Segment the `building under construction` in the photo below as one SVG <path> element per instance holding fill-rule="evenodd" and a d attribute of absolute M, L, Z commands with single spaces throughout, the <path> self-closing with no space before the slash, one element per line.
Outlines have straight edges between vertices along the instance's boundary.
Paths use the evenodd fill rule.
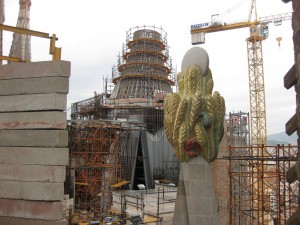
<path fill-rule="evenodd" d="M 112 185 L 120 182 L 129 181 L 129 189 L 138 189 L 139 184 L 143 185 L 148 189 L 154 186 L 153 180 L 172 183 L 177 182 L 179 167 L 178 163 L 164 133 L 163 126 L 163 102 L 166 94 L 172 93 L 172 88 L 175 84 L 175 75 L 169 55 L 166 32 L 161 28 L 143 26 L 130 29 L 126 35 L 126 43 L 123 47 L 123 53 L 119 56 L 118 65 L 112 68 L 112 80 L 114 88 L 110 93 L 108 89 L 104 94 L 97 94 L 92 98 L 72 104 L 70 131 L 70 151 L 72 161 L 71 165 L 75 176 L 75 190 L 76 208 L 98 212 L 102 212 L 110 208 L 112 196 Z"/>
<path fill-rule="evenodd" d="M 89 218 L 103 218 L 112 204 L 112 191 L 123 189 L 153 188 L 153 183 L 162 184 L 162 189 L 169 189 L 175 185 L 164 185 L 177 182 L 179 167 L 163 131 L 163 103 L 165 95 L 172 92 L 172 88 L 175 83 L 175 75 L 168 52 L 166 33 L 160 28 L 143 26 L 130 29 L 126 35 L 126 41 L 117 66 L 113 68 L 112 81 L 115 88 L 110 92 L 107 88 L 105 93 L 96 95 L 92 98 L 72 104 L 72 119 L 69 123 L 69 143 L 71 159 L 71 170 L 66 171 L 74 178 L 76 208 L 89 212 Z M 227 132 L 222 141 L 221 149 L 217 159 L 211 163 L 220 224 L 246 225 L 251 224 L 260 225 L 299 224 L 299 137 L 298 146 L 286 145 L 269 146 L 265 145 L 251 145 L 248 113 L 230 113 L 227 119 Z M 50 115 L 57 114 L 65 122 L 64 106 L 58 109 L 53 106 L 51 113 L 48 104 L 42 111 L 27 105 L 20 111 L 30 116 L 31 123 L 26 119 L 22 118 L 23 123 L 18 123 L 19 129 L 11 129 L 10 124 L 19 112 L 6 108 L 12 101 L 2 99 L 2 113 L 10 112 L 13 116 L 7 119 L 8 123 L 2 123 L 1 132 L 9 137 L 2 140 L 2 145 L 10 150 L 1 153 L 3 171 L 10 171 L 8 174 L 2 173 L 1 205 L 1 222 L 9 224 L 38 223 L 49 222 L 49 215 L 55 215 L 51 219 L 55 222 L 62 222 L 62 208 L 64 172 L 54 179 L 55 188 L 53 193 L 46 188 L 49 182 L 45 177 L 50 177 L 68 165 L 67 148 L 67 136 L 61 123 L 49 128 L 45 124 L 52 123 Z M 30 38 L 22 39 L 15 34 L 9 59 L 21 62 L 30 61 Z M 296 60 L 290 71 L 285 76 L 285 87 L 290 88 L 299 85 L 297 78 L 299 61 Z M 29 19 L 22 20 L 24 15 L 29 16 L 30 0 L 20 1 L 20 11 L 17 26 L 28 25 Z M 294 42 L 295 46 L 299 46 L 299 26 L 296 22 L 300 7 L 298 1 L 294 0 L 293 28 L 295 37 Z M 295 132 L 299 135 L 299 106 L 296 113 L 286 125 L 286 131 L 289 135 Z M 25 77 L 14 77 L 16 69 L 13 65 L 8 65 L 10 69 L 3 73 L 5 83 L 8 78 L 20 88 L 18 81 Z M 22 63 L 23 71 L 39 72 L 39 63 Z M 17 98 L 21 95 L 18 88 L 8 88 L 3 91 L 2 95 Z M 22 85 L 29 91 L 24 94 L 27 100 L 31 100 L 36 92 L 24 79 Z M 35 117 L 39 113 L 47 113 L 47 120 L 37 126 L 31 126 L 41 119 Z M 54 70 L 64 62 L 54 61 L 47 70 Z M 53 208 L 46 208 L 44 216 L 37 209 L 53 204 Z M 53 89 L 51 93 L 64 93 L 64 99 L 68 90 L 64 86 L 64 91 Z M 20 133 L 26 135 L 30 141 L 17 139 Z M 164 191 L 158 194 L 156 205 L 162 204 L 160 195 L 165 195 Z M 41 89 L 49 84 L 44 78 L 39 84 Z M 297 107 L 299 104 L 299 89 L 295 88 Z M 44 186 L 43 192 L 36 192 L 37 184 Z M 53 146 L 54 141 L 63 137 L 65 141 Z M 1 18 L 3 22 L 3 1 L 0 1 Z M 299 58 L 299 49 L 295 47 L 295 60 Z M 65 75 L 63 71 L 59 76 L 69 77 L 70 69 Z M 50 164 L 52 168 L 50 174 L 45 170 Z M 41 62 L 42 67 L 49 66 L 48 62 Z M 140 194 L 137 202 L 144 202 Z M 122 213 L 127 211 L 122 202 Z M 168 204 L 175 203 L 164 197 Z M 138 208 L 142 210 L 143 204 L 138 203 Z M 23 147 L 29 144 L 36 148 Z M 60 197 L 55 196 L 59 189 Z M 54 131 L 58 135 L 51 136 Z M 19 171 L 13 175 L 11 171 Z M 23 188 L 21 194 L 18 187 Z M 287 3 L 292 0 L 282 0 Z M 23 209 L 15 207 L 22 205 Z M 26 153 L 19 157 L 21 152 Z M 59 84 L 60 79 L 55 78 Z M 26 173 L 31 170 L 36 172 Z"/>
<path fill-rule="evenodd" d="M 122 188 L 137 190 L 140 184 L 147 189 L 153 188 L 154 180 L 177 184 L 179 165 L 168 142 L 163 129 L 163 102 L 167 93 L 172 93 L 172 88 L 175 84 L 175 75 L 168 52 L 166 33 L 160 28 L 143 26 L 130 29 L 126 35 L 126 43 L 123 47 L 123 52 L 118 61 L 118 65 L 112 68 L 112 82 L 113 90 L 106 89 L 105 93 L 97 94 L 93 97 L 73 104 L 71 113 L 70 134 L 71 165 L 75 180 L 75 208 L 83 210 L 92 210 L 97 218 L 102 218 L 103 213 L 110 209 L 112 205 L 112 191 Z M 286 182 L 285 173 L 295 164 L 297 147 L 289 146 L 251 146 L 249 130 L 249 113 L 230 113 L 226 120 L 227 124 L 227 134 L 224 139 L 218 158 L 212 165 L 214 183 L 219 213 L 223 219 L 220 224 L 234 224 L 238 225 L 249 224 L 286 224 L 287 220 L 296 210 L 299 189 L 292 186 Z M 110 86 L 106 79 L 106 87 Z"/>

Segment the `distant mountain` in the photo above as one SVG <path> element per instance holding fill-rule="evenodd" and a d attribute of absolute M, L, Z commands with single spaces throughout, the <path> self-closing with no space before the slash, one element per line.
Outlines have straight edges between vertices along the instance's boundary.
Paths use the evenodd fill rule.
<path fill-rule="evenodd" d="M 289 136 L 284 132 L 280 132 L 282 133 L 277 133 L 268 135 L 268 145 L 275 146 L 273 145 L 282 144 L 297 144 L 297 140 L 298 136 L 297 136 L 296 132 L 294 133 L 290 136 Z"/>

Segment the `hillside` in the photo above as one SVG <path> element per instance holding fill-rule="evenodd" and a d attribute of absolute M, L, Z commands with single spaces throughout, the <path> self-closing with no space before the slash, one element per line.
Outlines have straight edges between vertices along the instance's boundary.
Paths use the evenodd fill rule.
<path fill-rule="evenodd" d="M 297 144 L 297 136 L 296 132 L 294 133 L 290 136 L 289 136 L 284 132 L 280 132 L 282 133 L 277 133 L 268 135 L 268 145 L 272 145 L 283 144 Z"/>

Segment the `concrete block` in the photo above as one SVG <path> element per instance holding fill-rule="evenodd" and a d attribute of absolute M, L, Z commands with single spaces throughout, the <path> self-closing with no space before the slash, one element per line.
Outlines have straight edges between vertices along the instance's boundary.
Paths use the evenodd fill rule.
<path fill-rule="evenodd" d="M 3 181 L 3 179 L 0 183 L 0 198 L 5 199 L 3 198 L 12 199 L 34 200 L 45 201 L 56 201 L 63 200 L 64 198 L 64 183 L 55 183 L 37 182 L 33 182 L 11 181 Z"/>
<path fill-rule="evenodd" d="M 64 216 L 64 207 L 63 202 L 59 201 L 58 202 L 32 201 L 21 200 L 7 199 L 0 199 L 0 217 L 18 217 L 22 218 L 35 219 L 55 221 L 59 221 L 65 219 Z"/>
<path fill-rule="evenodd" d="M 64 166 L 53 166 L 35 165 L 31 165 L 11 164 L 0 164 L 0 180 L 13 181 L 23 181 L 46 182 L 56 182 L 61 183 L 65 181 L 66 175 L 66 167 Z"/>
<path fill-rule="evenodd" d="M 65 94 L 61 94 L 53 93 L 51 94 L 36 94 L 22 95 L 4 96 L 0 96 L 0 112 L 4 112 L 27 111 L 33 111 L 50 110 L 54 110 L 65 111 L 66 109 L 67 99 L 67 95 Z"/>
<path fill-rule="evenodd" d="M 23 147 L 0 147 L 0 164 L 18 164 L 41 165 L 68 165 L 69 161 L 69 148 L 53 148 Z"/>
<path fill-rule="evenodd" d="M 67 94 L 69 91 L 69 79 L 64 77 L 44 77 L 42 78 L 36 78 L 18 79 L 4 80 L 0 80 L 0 95 L 7 95 L 28 94 L 34 94 L 57 93 L 63 93 Z"/>
<path fill-rule="evenodd" d="M 68 131 L 66 130 L 0 130 L 0 146 L 2 147 L 6 146 L 17 147 L 17 146 L 22 147 L 27 147 L 31 146 L 36 147 L 67 147 L 68 145 Z"/>
<path fill-rule="evenodd" d="M 26 225 L 24 224 L 33 225 L 68 225 L 68 221 L 66 219 L 58 221 L 39 220 L 33 219 L 29 219 L 14 217 L 0 217 L 0 225 Z"/>
<path fill-rule="evenodd" d="M 56 76 L 63 77 L 68 77 L 70 76 L 71 68 L 71 63 L 67 61 L 42 61 L 44 62 L 40 62 L 20 63 L 8 64 L 0 66 L 0 79 L 10 79 L 21 78 L 44 77 L 53 77 L 51 76 L 58 77 Z"/>
<path fill-rule="evenodd" d="M 4 113 L 0 113 L 0 129 L 66 129 L 66 113 L 61 111 L 42 111 L 38 112 L 26 112 Z"/>

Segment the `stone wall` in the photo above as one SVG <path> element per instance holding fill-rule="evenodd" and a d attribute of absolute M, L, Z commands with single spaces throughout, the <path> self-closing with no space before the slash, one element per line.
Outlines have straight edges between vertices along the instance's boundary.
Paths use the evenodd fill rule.
<path fill-rule="evenodd" d="M 28 224 L 33 225 L 65 225 L 69 223 L 65 220 L 64 191 L 64 184 L 69 157 L 68 144 L 68 133 L 66 129 L 66 103 L 69 86 L 70 62 L 62 61 L 51 61 L 47 62 L 41 62 L 10 64 L 0 66 L 0 225 Z"/>
<path fill-rule="evenodd" d="M 288 2 L 292 2 L 293 10 L 292 26 L 293 30 L 293 36 L 295 59 L 295 63 L 292 67 L 287 73 L 284 77 L 284 86 L 288 89 L 294 87 L 296 94 L 296 112 L 294 116 L 286 123 L 286 134 L 290 135 L 297 131 L 298 137 L 298 146 L 300 146 L 300 129 L 297 128 L 300 127 L 300 0 L 281 0 L 286 3 Z M 300 160 L 300 152 L 298 148 L 298 163 L 290 169 L 287 173 L 287 180 L 290 184 L 296 181 L 296 180 L 300 180 L 300 166 L 299 168 Z M 296 211 L 289 219 L 287 225 L 296 225 L 300 224 L 300 212 L 298 207 L 297 213 Z M 299 205 L 300 201 L 298 204 Z"/>
<path fill-rule="evenodd" d="M 215 195 L 216 196 L 218 216 L 219 220 L 218 225 L 229 225 L 230 223 L 230 178 L 230 173 L 229 160 L 222 157 L 229 157 L 228 145 L 228 141 L 227 124 L 225 121 L 224 126 L 224 135 L 220 143 L 219 148 L 218 158 L 214 161 L 211 164 L 213 180 Z"/>

